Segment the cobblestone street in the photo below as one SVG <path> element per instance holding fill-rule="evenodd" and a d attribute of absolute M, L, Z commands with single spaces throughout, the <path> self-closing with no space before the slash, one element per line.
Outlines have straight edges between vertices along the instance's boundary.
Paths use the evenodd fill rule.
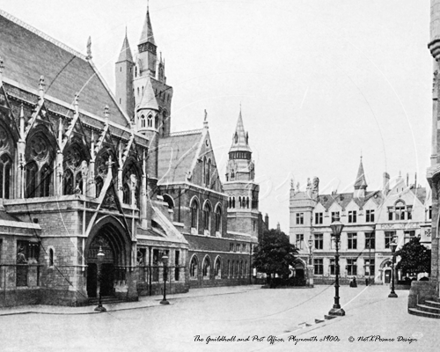
<path fill-rule="evenodd" d="M 398 299 L 388 299 L 389 287 L 379 286 L 350 288 L 345 286 L 341 288 L 341 302 L 347 316 L 327 321 L 324 316 L 332 306 L 334 290 L 332 286 L 317 286 L 313 289 L 283 289 L 275 290 L 261 289 L 257 286 L 241 286 L 191 290 L 190 294 L 170 295 L 170 306 L 160 306 L 160 297 L 146 297 L 137 302 L 108 306 L 110 312 L 98 314 L 93 313 L 93 307 L 72 308 L 43 306 L 8 309 L 2 310 L 2 351 L 29 350 L 31 345 L 33 351 L 123 351 L 133 349 L 140 351 L 309 351 L 372 351 L 434 351 L 438 329 L 438 321 L 409 315 L 406 311 L 408 291 L 398 291 Z M 295 343 L 292 339 L 293 335 L 297 339 L 308 339 Z M 354 342 L 349 341 L 350 336 L 354 338 Z M 402 341 L 396 340 L 402 335 Z"/>

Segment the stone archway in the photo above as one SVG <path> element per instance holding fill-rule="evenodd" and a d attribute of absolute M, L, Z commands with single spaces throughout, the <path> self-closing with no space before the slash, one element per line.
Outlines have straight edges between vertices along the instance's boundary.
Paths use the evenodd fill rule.
<path fill-rule="evenodd" d="M 130 265 L 130 259 L 131 245 L 125 230 L 116 218 L 108 217 L 99 220 L 95 225 L 93 230 L 87 241 L 86 248 L 87 279 L 86 284 L 87 293 L 89 298 L 97 297 L 98 269 L 98 262 L 97 255 L 100 247 L 104 253 L 104 257 L 101 268 L 101 296 L 115 296 L 115 290 L 114 288 L 116 283 L 126 282 L 126 270 Z"/>

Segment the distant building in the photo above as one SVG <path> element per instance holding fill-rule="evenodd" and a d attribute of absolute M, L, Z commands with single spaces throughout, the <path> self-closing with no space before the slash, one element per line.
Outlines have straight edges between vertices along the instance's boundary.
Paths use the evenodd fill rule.
<path fill-rule="evenodd" d="M 384 172 L 383 189 L 369 192 L 361 159 L 353 192 L 343 193 L 319 194 L 319 178 L 314 178 L 312 182 L 308 181 L 306 191 L 301 191 L 292 184 L 290 191 L 290 229 L 289 234 L 291 242 L 298 247 L 303 264 L 296 267 L 300 273 L 311 260 L 314 271 L 314 283 L 329 283 L 334 280 L 335 270 L 335 245 L 331 235 L 330 223 L 339 218 L 344 225 L 340 241 L 340 272 L 343 283 L 355 277 L 359 280 L 370 279 L 377 283 L 389 284 L 391 275 L 391 256 L 390 243 L 396 235 L 398 248 L 415 236 L 419 237 L 425 245 L 430 246 L 431 240 L 430 224 L 432 213 L 430 193 L 415 183 L 411 184 L 400 176 L 396 180 L 394 185 L 390 188 L 390 177 Z M 311 239 L 311 247 L 308 246 Z"/>

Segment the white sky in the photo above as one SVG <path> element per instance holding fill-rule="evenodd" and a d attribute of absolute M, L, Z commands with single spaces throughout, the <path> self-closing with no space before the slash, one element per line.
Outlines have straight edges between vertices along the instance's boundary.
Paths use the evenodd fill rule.
<path fill-rule="evenodd" d="M 370 190 L 381 189 L 382 173 L 387 170 L 394 179 L 401 171 L 404 178 L 408 172 L 412 183 L 417 172 L 418 182 L 427 185 L 425 178 L 430 156 L 432 63 L 427 46 L 429 39 L 429 2 L 417 0 L 264 0 L 197 0 L 150 0 L 150 12 L 156 43 L 166 60 L 167 82 L 175 88 L 172 109 L 172 131 L 202 128 L 204 109 L 207 109 L 211 136 L 220 173 L 224 180 L 226 160 L 241 103 L 245 128 L 249 133 L 256 164 L 256 177 L 261 186 L 260 211 L 269 213 L 271 228 L 280 222 L 282 230 L 287 233 L 289 224 L 288 194 L 292 177 L 304 188 L 308 177 L 319 176 L 321 192 L 352 191 L 361 153 Z M 93 59 L 110 86 L 114 87 L 114 64 L 121 48 L 126 26 L 132 51 L 137 47 L 148 3 L 144 0 L 62 0 L 0 0 L 0 8 L 84 54 L 88 35 L 92 36 Z"/>

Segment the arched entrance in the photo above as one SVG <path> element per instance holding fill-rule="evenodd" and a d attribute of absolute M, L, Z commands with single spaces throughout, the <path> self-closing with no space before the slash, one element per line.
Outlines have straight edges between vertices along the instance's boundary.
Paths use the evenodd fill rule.
<path fill-rule="evenodd" d="M 95 225 L 94 229 L 89 237 L 86 247 L 87 273 L 87 293 L 89 298 L 97 297 L 98 269 L 98 262 L 97 255 L 100 248 L 103 250 L 104 256 L 101 266 L 101 296 L 112 296 L 116 293 L 114 287 L 116 282 L 125 282 L 126 269 L 129 264 L 130 243 L 127 238 L 126 231 L 116 219 L 109 217 L 105 219 L 101 219 Z"/>

